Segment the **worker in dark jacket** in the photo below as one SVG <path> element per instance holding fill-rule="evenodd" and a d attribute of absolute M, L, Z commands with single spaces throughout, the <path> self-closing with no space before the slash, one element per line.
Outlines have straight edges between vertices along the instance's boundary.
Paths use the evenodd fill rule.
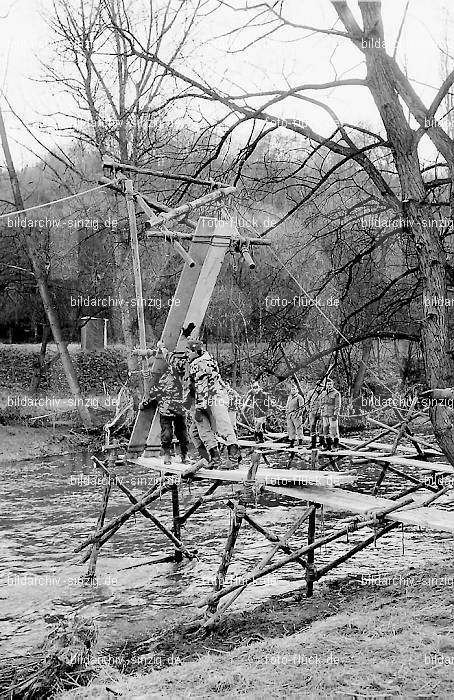
<path fill-rule="evenodd" d="M 339 391 L 334 387 L 334 383 L 332 379 L 328 378 L 325 384 L 325 389 L 322 393 L 320 399 L 320 405 L 323 428 L 323 434 L 325 438 L 326 446 L 327 450 L 339 448 L 339 416 L 341 404 L 341 396 Z"/>
<path fill-rule="evenodd" d="M 164 455 L 164 464 L 171 464 L 171 456 L 174 433 L 179 443 L 181 454 L 181 459 L 183 463 L 187 462 L 188 445 L 189 443 L 186 421 L 185 410 L 183 406 L 183 388 L 181 380 L 174 368 L 170 367 L 161 377 L 156 387 L 150 391 L 149 402 L 156 402 L 159 415 L 161 434 L 161 444 Z"/>

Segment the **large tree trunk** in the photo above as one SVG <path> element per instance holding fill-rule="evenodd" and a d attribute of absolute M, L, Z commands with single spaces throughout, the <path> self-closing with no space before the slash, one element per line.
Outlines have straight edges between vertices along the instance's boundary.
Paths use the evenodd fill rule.
<path fill-rule="evenodd" d="M 364 33 L 372 47 L 365 50 L 368 85 L 379 111 L 393 150 L 393 155 L 400 183 L 403 207 L 404 227 L 412 237 L 418 258 L 423 298 L 446 298 L 447 291 L 446 272 L 446 256 L 432 209 L 426 203 L 426 194 L 417 151 L 417 140 L 405 117 L 386 53 L 380 2 L 359 2 L 364 26 Z M 423 319 L 421 336 L 426 377 L 430 388 L 443 388 L 448 386 L 451 374 L 447 317 L 445 305 L 430 306 L 422 304 Z M 453 411 L 445 406 L 431 407 L 429 413 L 436 437 L 446 457 L 454 465 Z"/>
<path fill-rule="evenodd" d="M 352 401 L 354 409 L 354 413 L 359 413 L 361 408 L 361 403 L 360 398 L 362 389 L 373 344 L 373 339 L 371 338 L 362 342 L 362 358 L 355 376 L 352 386 Z"/>
<path fill-rule="evenodd" d="M 33 270 L 38 288 L 54 339 L 60 356 L 67 381 L 85 428 L 92 428 L 91 417 L 81 392 L 77 376 L 66 344 L 63 339 L 60 323 L 45 276 L 42 271 L 32 232 L 22 235 Z M 2 110 L 0 106 L 0 135 L 15 205 L 18 211 L 25 209 L 17 175 L 12 158 L 3 118 Z"/>

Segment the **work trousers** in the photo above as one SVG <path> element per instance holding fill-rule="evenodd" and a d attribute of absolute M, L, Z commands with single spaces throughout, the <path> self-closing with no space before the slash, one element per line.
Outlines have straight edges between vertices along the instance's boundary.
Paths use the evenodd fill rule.
<path fill-rule="evenodd" d="M 182 452 L 187 452 L 189 441 L 186 423 L 185 416 L 181 414 L 177 414 L 173 416 L 168 416 L 159 414 L 161 433 L 161 445 L 164 450 L 171 450 L 174 434 L 178 441 Z"/>
<path fill-rule="evenodd" d="M 310 435 L 313 436 L 317 435 L 318 430 L 317 430 L 320 418 L 320 413 L 318 412 L 311 412 L 313 411 L 309 412 L 309 425 Z"/>
<path fill-rule="evenodd" d="M 237 437 L 231 421 L 228 409 L 229 403 L 229 398 L 227 392 L 221 391 L 211 397 L 205 410 L 208 415 L 210 424 L 215 432 L 226 441 L 227 446 L 228 445 L 238 444 Z"/>
<path fill-rule="evenodd" d="M 228 412 L 230 421 L 233 429 L 235 432 L 236 434 L 237 430 L 237 412 L 235 411 L 229 410 Z"/>
<path fill-rule="evenodd" d="M 325 437 L 329 436 L 334 439 L 339 437 L 339 429 L 338 416 L 322 416 L 323 428 L 323 434 Z"/>
<path fill-rule="evenodd" d="M 296 414 L 287 414 L 287 430 L 288 436 L 290 440 L 294 440 L 295 438 L 302 439 L 303 437 L 303 422 L 301 414 Z"/>
<path fill-rule="evenodd" d="M 192 407 L 190 411 L 191 418 L 191 422 L 189 430 L 189 434 L 192 442 L 196 449 L 198 449 L 203 446 L 209 451 L 210 449 L 218 447 L 218 442 L 208 416 L 205 412 L 202 414 L 202 418 L 200 422 L 196 422 L 194 417 L 195 407 Z"/>

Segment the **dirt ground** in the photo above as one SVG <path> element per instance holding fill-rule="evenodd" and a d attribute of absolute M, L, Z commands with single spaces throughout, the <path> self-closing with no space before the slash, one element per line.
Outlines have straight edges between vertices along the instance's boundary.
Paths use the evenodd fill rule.
<path fill-rule="evenodd" d="M 89 446 L 91 439 L 86 435 L 60 427 L 53 428 L 39 427 L 32 427 L 19 424 L 15 425 L 0 425 L 0 464 L 14 461 L 31 459 L 58 454 L 76 452 Z"/>

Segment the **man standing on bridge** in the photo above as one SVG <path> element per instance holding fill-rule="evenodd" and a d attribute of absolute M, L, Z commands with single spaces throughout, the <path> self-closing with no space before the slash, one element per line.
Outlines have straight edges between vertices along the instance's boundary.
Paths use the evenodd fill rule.
<path fill-rule="evenodd" d="M 208 421 L 212 432 L 216 433 L 226 441 L 229 460 L 232 465 L 237 466 L 241 458 L 236 434 L 231 422 L 228 411 L 229 401 L 226 386 L 221 377 L 217 363 L 210 353 L 204 349 L 202 341 L 198 340 L 189 340 L 187 344 L 187 354 L 185 360 L 186 393 L 193 392 L 193 404 L 191 410 L 191 415 L 201 438 L 199 427 L 203 426 Z M 161 349 L 167 362 L 171 362 L 171 355 L 159 340 L 157 347 Z M 218 450 L 217 446 L 210 448 L 210 453 Z M 194 433 L 194 428 L 191 428 L 191 438 Z M 214 462 L 218 463 L 218 452 Z"/>
<path fill-rule="evenodd" d="M 321 413 L 323 428 L 323 434 L 325 438 L 326 446 L 326 450 L 337 449 L 339 446 L 339 426 L 338 422 L 341 404 L 341 396 L 339 391 L 334 387 L 334 383 L 331 378 L 327 378 L 325 385 L 325 389 L 320 397 Z"/>

